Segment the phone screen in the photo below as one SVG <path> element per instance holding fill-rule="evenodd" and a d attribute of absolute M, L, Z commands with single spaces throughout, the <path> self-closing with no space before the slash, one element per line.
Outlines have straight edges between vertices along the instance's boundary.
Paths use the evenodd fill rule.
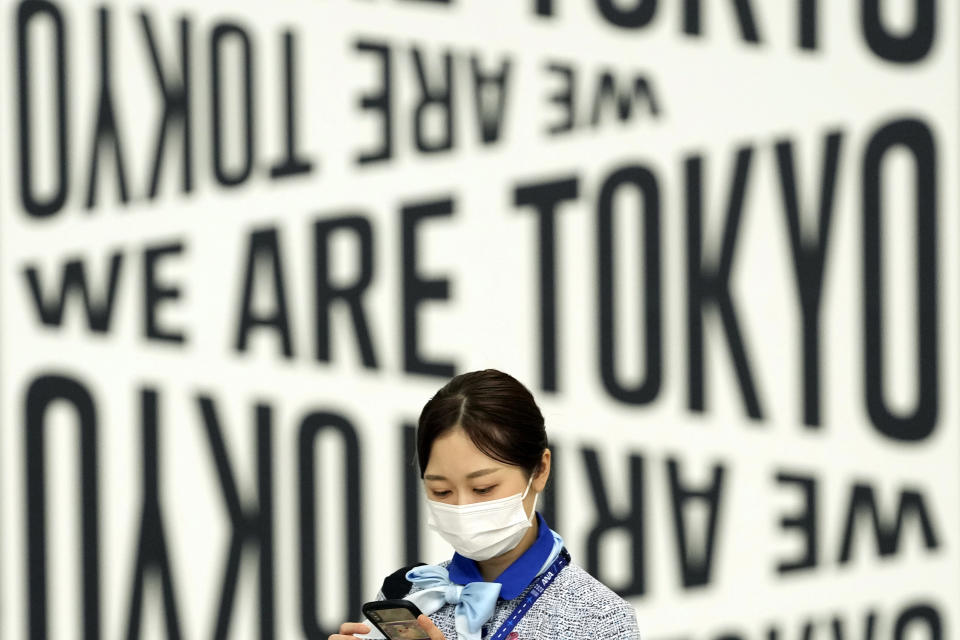
<path fill-rule="evenodd" d="M 391 640 L 429 640 L 429 636 L 419 625 L 411 612 L 404 608 L 396 608 L 392 609 L 380 609 L 367 611 L 368 618 Z"/>

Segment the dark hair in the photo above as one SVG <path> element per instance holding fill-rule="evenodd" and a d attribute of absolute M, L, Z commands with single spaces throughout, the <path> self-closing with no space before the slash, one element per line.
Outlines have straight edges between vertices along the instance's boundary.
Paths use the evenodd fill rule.
<path fill-rule="evenodd" d="M 548 446 L 543 417 L 529 390 L 512 376 L 493 369 L 463 373 L 453 378 L 426 403 L 420 415 L 417 432 L 417 453 L 421 478 L 425 472 L 433 442 L 442 434 L 457 426 L 461 427 L 476 447 L 487 456 L 506 464 L 519 466 L 532 475 L 538 472 L 543 452 Z"/>

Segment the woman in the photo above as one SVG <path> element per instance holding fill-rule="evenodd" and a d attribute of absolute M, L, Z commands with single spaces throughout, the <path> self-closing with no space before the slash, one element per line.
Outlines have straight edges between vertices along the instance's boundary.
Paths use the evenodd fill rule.
<path fill-rule="evenodd" d="M 387 578 L 378 597 L 404 598 L 415 603 L 424 614 L 417 620 L 432 640 L 571 639 L 594 638 L 639 639 L 634 608 L 571 561 L 562 540 L 536 511 L 537 500 L 549 480 L 551 461 L 542 414 L 529 391 L 513 377 L 493 369 L 462 374 L 452 379 L 422 408 L 417 433 L 417 456 L 429 506 L 429 525 L 457 550 L 452 559 L 439 565 L 404 568 Z M 382 637 L 366 623 L 345 623 L 329 640 L 352 640 L 353 634 Z"/>

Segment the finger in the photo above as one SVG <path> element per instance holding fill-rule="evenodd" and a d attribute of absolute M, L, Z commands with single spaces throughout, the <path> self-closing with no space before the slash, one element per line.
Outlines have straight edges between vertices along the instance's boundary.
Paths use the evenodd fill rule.
<path fill-rule="evenodd" d="M 340 626 L 339 634 L 343 636 L 350 636 L 354 634 L 365 634 L 370 632 L 370 628 L 367 624 L 352 622 L 345 622 Z M 340 640 L 342 639 L 331 636 L 331 640 Z"/>
<path fill-rule="evenodd" d="M 417 619 L 417 621 L 421 627 L 428 635 L 431 640 L 446 640 L 442 632 L 437 628 L 429 617 L 422 613 Z"/>

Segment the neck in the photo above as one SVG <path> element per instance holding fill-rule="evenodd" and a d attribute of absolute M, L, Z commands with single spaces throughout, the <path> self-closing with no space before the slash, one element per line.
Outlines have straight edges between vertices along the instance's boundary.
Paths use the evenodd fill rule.
<path fill-rule="evenodd" d="M 517 546 L 501 555 L 482 561 L 477 561 L 477 564 L 484 581 L 490 582 L 495 580 L 507 568 L 533 545 L 538 536 L 539 518 L 534 516 L 533 523 Z"/>

